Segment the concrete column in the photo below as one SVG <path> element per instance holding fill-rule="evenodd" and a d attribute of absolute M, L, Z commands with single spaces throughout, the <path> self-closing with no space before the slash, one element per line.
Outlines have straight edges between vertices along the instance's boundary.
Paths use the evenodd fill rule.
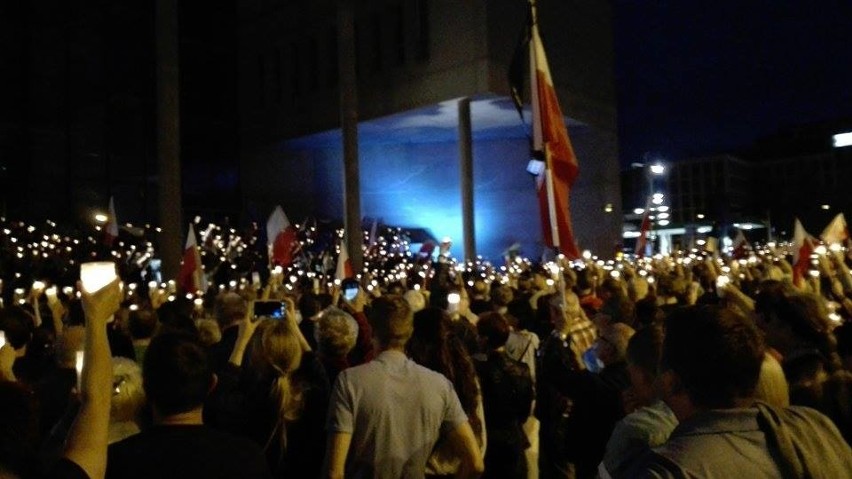
<path fill-rule="evenodd" d="M 356 275 L 363 270 L 363 234 L 361 226 L 360 189 L 360 174 L 358 150 L 358 119 L 356 61 L 354 14 L 354 0 L 338 0 L 338 50 L 340 97 L 340 111 L 343 142 L 344 176 L 344 218 L 345 236 L 349 257 Z"/>
<path fill-rule="evenodd" d="M 178 272 L 182 255 L 182 210 L 180 144 L 179 74 L 178 9 L 177 0 L 157 0 L 155 26 L 157 71 L 157 143 L 159 198 L 159 224 L 162 229 L 158 239 L 162 264 L 163 278 L 175 278 Z"/>
<path fill-rule="evenodd" d="M 464 244 L 464 257 L 466 261 L 475 260 L 476 254 L 474 204 L 473 177 L 472 132 L 470 108 L 470 98 L 462 98 L 458 103 L 459 158 L 460 164 L 460 177 Z"/>

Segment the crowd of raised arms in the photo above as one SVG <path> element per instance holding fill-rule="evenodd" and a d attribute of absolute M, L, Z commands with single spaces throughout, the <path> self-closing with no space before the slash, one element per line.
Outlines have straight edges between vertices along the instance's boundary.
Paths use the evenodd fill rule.
<path fill-rule="evenodd" d="M 364 235 L 364 269 L 353 273 L 342 265 L 340 231 L 307 221 L 289 228 L 283 246 L 257 227 L 239 231 L 220 225 L 201 226 L 196 218 L 195 269 L 163 279 L 156 256 L 157 228 L 126 225 L 118 236 L 63 230 L 52 222 L 36 225 L 3 220 L 0 233 L 0 477 L 42 478 L 467 477 L 522 478 L 667 477 L 852 478 L 852 246 L 846 238 L 746 245 L 723 251 L 701 245 L 665 255 L 567 258 L 529 259 L 510 249 L 499 262 L 455 260 L 445 243 L 413 251 L 405 230 L 375 226 Z M 79 281 L 82 262 L 112 260 L 118 276 L 99 290 Z"/>

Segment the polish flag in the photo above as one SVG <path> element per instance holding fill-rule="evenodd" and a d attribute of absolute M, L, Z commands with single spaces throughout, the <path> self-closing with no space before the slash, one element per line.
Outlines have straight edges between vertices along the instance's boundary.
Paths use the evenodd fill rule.
<path fill-rule="evenodd" d="M 800 286 L 804 280 L 810 268 L 811 260 L 811 255 L 814 251 L 815 238 L 806 232 L 798 218 L 794 222 L 793 253 L 793 279 L 795 285 Z"/>
<path fill-rule="evenodd" d="M 286 267 L 293 263 L 296 255 L 300 249 L 301 245 L 298 239 L 296 230 L 289 221 L 281 206 L 277 206 L 267 221 L 267 234 L 270 264 Z"/>
<path fill-rule="evenodd" d="M 530 44 L 531 101 L 533 132 L 533 149 L 545 162 L 545 169 L 539 176 L 537 187 L 544 241 L 547 246 L 557 248 L 569 259 L 579 259 L 580 254 L 574 238 L 571 220 L 569 192 L 579 174 L 578 163 L 570 141 L 551 76 L 548 63 L 533 14 Z"/>
<path fill-rule="evenodd" d="M 203 269 L 197 243 L 196 235 L 192 224 L 190 224 L 187 237 L 183 258 L 178 276 L 178 286 L 183 292 L 192 293 L 199 291 L 203 292 L 207 290 L 207 281 Z"/>
<path fill-rule="evenodd" d="M 827 244 L 840 243 L 842 244 L 845 240 L 849 239 L 849 232 L 845 218 L 843 213 L 839 213 L 829 224 L 822 233 L 821 236 L 822 240 Z"/>
<path fill-rule="evenodd" d="M 119 235 L 118 223 L 114 205 L 114 198 L 110 196 L 109 204 L 108 219 L 104 229 L 103 243 L 111 247 Z"/>
<path fill-rule="evenodd" d="M 341 240 L 340 246 L 340 250 L 337 262 L 335 277 L 335 279 L 342 281 L 346 279 L 354 277 L 354 272 L 348 253 L 348 251 L 345 240 Z"/>
<path fill-rule="evenodd" d="M 733 242 L 732 247 L 732 257 L 736 259 L 742 259 L 746 256 L 749 249 L 750 249 L 750 245 L 742 230 L 738 230 L 738 233 Z"/>
<path fill-rule="evenodd" d="M 643 217 L 640 229 L 640 235 L 638 239 L 636 244 L 635 253 L 638 257 L 644 257 L 646 249 L 647 241 L 647 236 L 650 229 L 650 213 L 649 208 L 646 208 Z"/>

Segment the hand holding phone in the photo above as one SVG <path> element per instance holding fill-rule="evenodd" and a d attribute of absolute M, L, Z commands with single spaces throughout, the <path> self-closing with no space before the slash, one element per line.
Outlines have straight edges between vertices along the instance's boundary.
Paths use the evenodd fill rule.
<path fill-rule="evenodd" d="M 253 306 L 253 319 L 256 320 L 263 318 L 269 318 L 275 320 L 281 320 L 287 318 L 287 309 L 286 304 L 282 301 L 254 301 Z"/>

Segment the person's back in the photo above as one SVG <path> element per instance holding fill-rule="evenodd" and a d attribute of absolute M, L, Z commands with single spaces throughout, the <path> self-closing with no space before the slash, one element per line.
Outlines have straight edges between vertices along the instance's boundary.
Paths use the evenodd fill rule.
<path fill-rule="evenodd" d="M 474 434 L 451 383 L 442 375 L 417 364 L 405 356 L 405 346 L 414 331 L 411 309 L 402 297 L 385 296 L 374 302 L 371 318 L 374 338 L 382 351 L 372 362 L 340 372 L 332 392 L 327 427 L 329 438 L 326 460 L 328 477 L 364 477 L 411 478 L 424 477 L 427 460 L 440 435 L 445 435 L 455 447 L 462 462 L 457 476 L 462 477 L 480 472 L 483 466 Z"/>
<path fill-rule="evenodd" d="M 644 469 L 644 475 L 651 477 L 745 477 L 753 478 L 801 477 L 852 478 L 852 451 L 829 419 L 818 412 L 807 408 L 774 408 L 753 399 L 765 351 L 763 339 L 752 321 L 729 310 L 713 307 L 691 307 L 679 311 L 668 319 L 663 347 L 661 386 L 665 400 L 680 421 L 665 445 L 655 449 Z"/>
<path fill-rule="evenodd" d="M 354 432 L 349 455 L 351 461 L 346 474 L 358 477 L 422 477 L 428 457 L 441 432 L 446 432 L 467 420 L 450 382 L 442 375 L 417 364 L 398 351 L 385 351 L 370 363 L 348 369 L 340 373 L 332 395 L 329 431 Z"/>
<path fill-rule="evenodd" d="M 654 477 L 720 477 L 778 478 L 783 477 L 842 478 L 852 477 L 852 452 L 830 420 L 817 411 L 804 407 L 777 409 L 761 403 L 754 408 L 715 410 L 697 414 L 678 425 L 667 443 L 655 450 L 649 466 L 649 476 Z"/>
<path fill-rule="evenodd" d="M 156 425 L 109 447 L 107 473 L 107 478 L 187 478 L 191 477 L 208 478 L 256 477 L 269 477 L 268 469 L 259 447 L 250 440 L 219 431 L 204 425 Z"/>
<path fill-rule="evenodd" d="M 248 440 L 214 430 L 202 424 L 202 404 L 216 382 L 205 350 L 193 337 L 181 334 L 164 334 L 153 339 L 146 353 L 143 369 L 144 390 L 153 410 L 155 426 L 110 446 L 108 451 L 107 478 L 182 478 L 186 477 L 227 478 L 233 477 L 256 478 L 269 478 L 269 471 L 260 447 Z"/>

